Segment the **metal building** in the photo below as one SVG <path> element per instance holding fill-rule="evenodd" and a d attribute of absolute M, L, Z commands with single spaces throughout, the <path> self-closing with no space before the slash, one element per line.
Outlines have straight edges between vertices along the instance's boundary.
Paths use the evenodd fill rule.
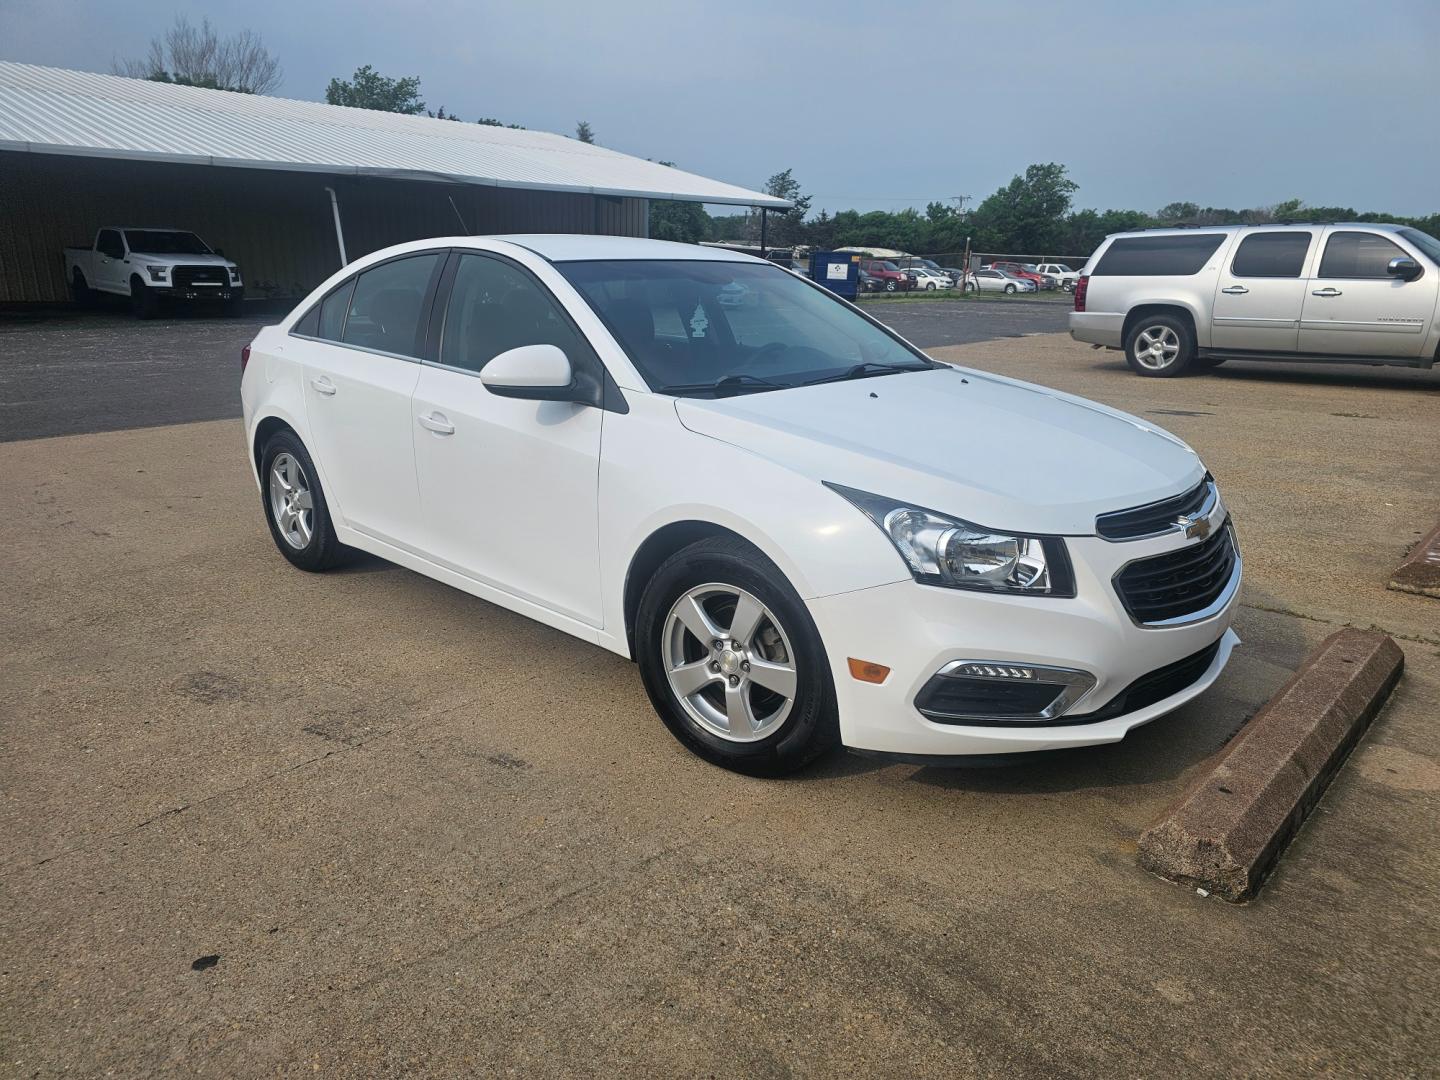
<path fill-rule="evenodd" d="M 551 133 L 488 126 L 167 84 L 0 61 L 0 304 L 58 302 L 68 298 L 61 249 L 89 243 L 97 227 L 109 224 L 160 225 L 194 230 L 241 265 L 250 297 L 300 297 L 339 265 L 341 243 L 350 260 L 389 244 L 428 236 L 509 232 L 568 232 L 645 236 L 651 199 L 785 208 L 783 200 Z"/>

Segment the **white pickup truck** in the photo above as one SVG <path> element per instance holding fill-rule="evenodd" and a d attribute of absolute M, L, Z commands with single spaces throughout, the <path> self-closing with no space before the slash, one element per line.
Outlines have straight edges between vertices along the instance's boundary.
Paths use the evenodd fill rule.
<path fill-rule="evenodd" d="M 129 297 L 133 313 L 141 319 L 154 317 L 163 301 L 199 302 L 212 301 L 223 304 L 227 313 L 239 313 L 244 293 L 240 269 L 219 251 L 213 250 L 193 232 L 169 228 L 109 226 L 98 229 L 91 248 L 64 248 L 66 275 L 76 301 L 85 306 L 95 301 L 97 292 Z"/>

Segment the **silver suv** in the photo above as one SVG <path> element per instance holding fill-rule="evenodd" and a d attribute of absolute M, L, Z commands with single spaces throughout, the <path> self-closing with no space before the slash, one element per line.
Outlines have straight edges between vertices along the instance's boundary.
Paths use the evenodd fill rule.
<path fill-rule="evenodd" d="M 1073 339 L 1125 351 L 1130 368 L 1142 376 L 1167 377 L 1237 359 L 1342 362 L 1430 368 L 1440 352 L 1440 241 L 1416 229 L 1392 224 L 1314 224 L 1144 230 L 1108 236 L 1087 262 L 1077 285 L 1069 326 Z"/>

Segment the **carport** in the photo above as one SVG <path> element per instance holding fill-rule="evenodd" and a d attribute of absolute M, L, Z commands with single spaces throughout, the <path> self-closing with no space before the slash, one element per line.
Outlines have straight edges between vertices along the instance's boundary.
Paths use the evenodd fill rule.
<path fill-rule="evenodd" d="M 569 232 L 645 236 L 650 199 L 786 208 L 787 201 L 559 135 L 189 87 L 0 61 L 0 304 L 54 303 L 68 299 L 61 248 L 88 243 L 101 224 L 160 225 L 194 230 L 243 266 L 250 297 L 291 298 L 302 295 L 344 261 L 394 243 L 431 236 L 507 232 Z"/>

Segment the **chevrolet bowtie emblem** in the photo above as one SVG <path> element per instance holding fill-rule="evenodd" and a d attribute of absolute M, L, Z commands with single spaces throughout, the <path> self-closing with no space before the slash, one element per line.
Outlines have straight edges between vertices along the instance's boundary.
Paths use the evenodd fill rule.
<path fill-rule="evenodd" d="M 1205 539 L 1211 533 L 1211 525 L 1208 517 L 1190 516 L 1182 516 L 1176 519 L 1176 524 L 1183 530 L 1186 537 L 1193 539 Z"/>

